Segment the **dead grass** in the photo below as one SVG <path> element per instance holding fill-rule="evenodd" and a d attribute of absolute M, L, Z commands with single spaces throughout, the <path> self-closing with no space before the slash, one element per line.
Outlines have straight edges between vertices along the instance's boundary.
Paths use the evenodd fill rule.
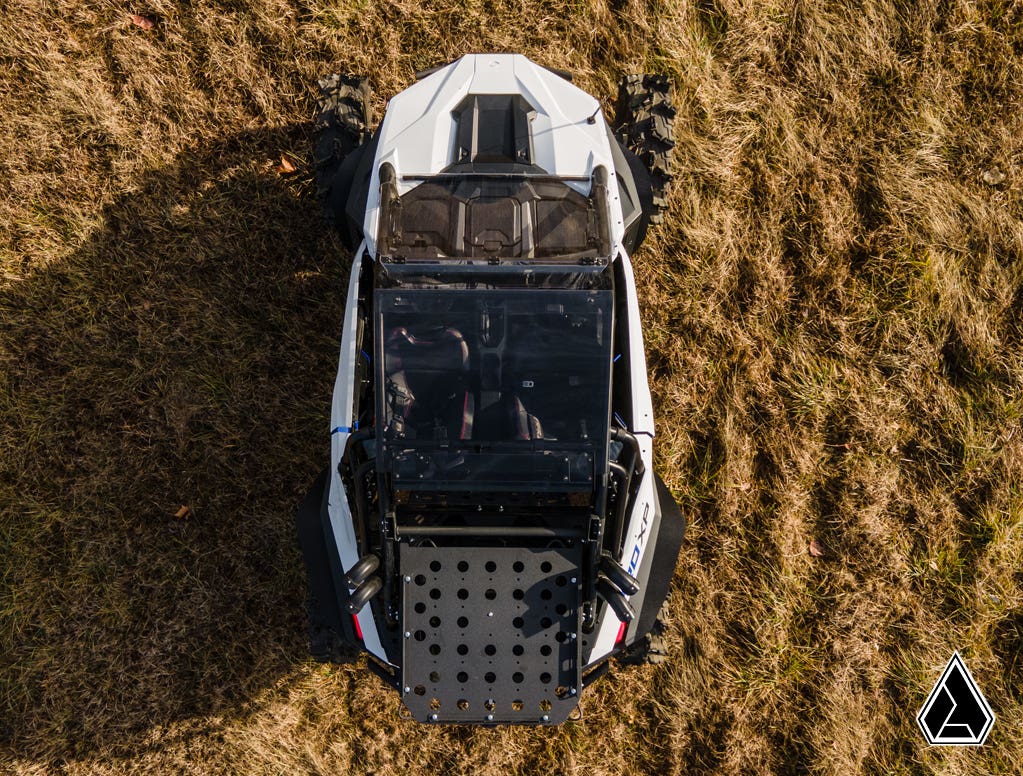
<path fill-rule="evenodd" d="M 0 42 L 0 596 L 0 769 L 18 773 L 768 773 L 1015 773 L 1023 759 L 1023 51 L 1023 10 L 1014 2 L 735 2 L 731 0 L 380 2 L 63 3 L 29 0 L 4 8 Z M 476 50 L 514 50 L 575 73 L 581 86 L 610 100 L 619 74 L 652 69 L 673 76 L 680 110 L 674 215 L 636 257 L 659 425 L 658 464 L 692 522 L 671 599 L 670 665 L 616 672 L 585 695 L 583 720 L 555 730 L 430 729 L 397 719 L 398 699 L 358 667 L 324 668 L 305 659 L 302 570 L 290 516 L 327 454 L 326 424 L 348 261 L 318 220 L 308 166 L 314 79 L 335 69 L 369 74 L 382 103 L 411 82 L 413 71 Z M 952 649 L 960 649 L 998 716 L 983 750 L 927 749 L 912 720 Z M 275 172 L 282 152 L 306 161 L 294 177 Z M 129 24 L 129 11 L 156 18 L 151 32 Z"/>

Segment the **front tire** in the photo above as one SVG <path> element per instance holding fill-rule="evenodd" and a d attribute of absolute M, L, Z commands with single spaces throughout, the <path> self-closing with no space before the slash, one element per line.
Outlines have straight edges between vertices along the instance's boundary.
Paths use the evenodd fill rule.
<path fill-rule="evenodd" d="M 674 145 L 673 133 L 676 111 L 672 102 L 671 87 L 668 78 L 662 75 L 628 75 L 621 79 L 615 111 L 615 134 L 620 143 L 640 159 L 650 176 L 651 200 L 643 206 L 649 223 L 660 224 L 667 204 L 667 197 L 673 177 L 672 168 Z"/>
<path fill-rule="evenodd" d="M 370 136 L 371 117 L 370 106 L 372 95 L 368 80 L 360 76 L 334 74 L 319 80 L 320 93 L 314 127 L 316 134 L 314 159 L 318 194 L 325 218 L 331 225 L 336 226 L 347 244 L 353 241 L 346 224 L 345 211 L 354 175 L 355 152 L 362 148 Z"/>

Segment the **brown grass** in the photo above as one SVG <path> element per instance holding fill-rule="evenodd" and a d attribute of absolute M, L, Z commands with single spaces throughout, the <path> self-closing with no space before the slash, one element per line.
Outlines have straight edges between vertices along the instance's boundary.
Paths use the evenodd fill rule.
<path fill-rule="evenodd" d="M 0 770 L 22 773 L 475 773 L 976 774 L 1020 772 L 1023 738 L 1023 7 L 1009 0 L 824 2 L 531 0 L 153 3 L 23 1 L 3 5 L 0 55 Z M 348 259 L 320 221 L 310 182 L 309 153 L 315 77 L 334 70 L 368 73 L 383 101 L 410 83 L 415 70 L 476 50 L 514 50 L 577 74 L 577 83 L 610 102 L 619 74 L 663 70 L 674 79 L 680 111 L 674 213 L 636 257 L 659 426 L 658 464 L 692 522 L 672 594 L 668 666 L 616 671 L 583 697 L 584 720 L 553 730 L 428 728 L 397 719 L 399 700 L 359 666 L 322 667 L 305 658 L 303 570 L 292 527 L 293 508 L 327 455 L 327 419 Z M 912 719 L 953 649 L 960 649 L 998 716 L 983 750 L 928 749 Z M 275 169 L 282 153 L 298 159 L 299 173 L 282 177 Z M 130 24 L 130 11 L 156 18 L 151 32 Z"/>

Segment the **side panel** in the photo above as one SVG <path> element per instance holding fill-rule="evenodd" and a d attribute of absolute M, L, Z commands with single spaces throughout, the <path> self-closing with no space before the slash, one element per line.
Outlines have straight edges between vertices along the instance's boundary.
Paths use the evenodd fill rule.
<path fill-rule="evenodd" d="M 631 600 L 638 614 L 625 634 L 625 644 L 630 644 L 650 631 L 669 592 L 686 528 L 686 522 L 679 507 L 670 491 L 660 478 L 655 474 L 655 491 L 657 498 L 656 520 L 651 528 L 647 542 L 648 550 L 643 553 L 643 561 L 634 573 L 641 586 L 640 592 Z"/>
<path fill-rule="evenodd" d="M 646 553 L 653 546 L 650 542 L 651 530 L 658 514 L 657 501 L 653 470 L 652 443 L 654 432 L 652 404 L 647 375 L 638 300 L 631 262 L 625 252 L 620 252 L 617 261 L 621 262 L 621 276 L 624 282 L 629 343 L 629 362 L 631 369 L 631 382 L 634 428 L 630 429 L 639 442 L 640 454 L 646 470 L 639 488 L 626 530 L 622 556 L 617 559 L 624 568 L 635 576 L 641 569 Z M 601 659 L 613 650 L 621 623 L 608 608 L 598 628 L 597 635 L 587 663 Z"/>
<path fill-rule="evenodd" d="M 329 473 L 325 469 L 317 478 L 299 508 L 296 518 L 297 534 L 307 570 L 308 588 L 307 610 L 309 618 L 310 652 L 320 661 L 337 660 L 341 657 L 340 650 L 347 651 L 354 642 L 353 625 L 342 609 L 343 590 L 333 535 L 329 533 L 326 512 L 326 501 Z"/>
<path fill-rule="evenodd" d="M 622 251 L 616 260 L 621 262 L 622 276 L 624 280 L 627 305 L 629 340 L 629 356 L 632 375 L 633 428 L 628 430 L 637 435 L 644 434 L 654 437 L 654 430 L 652 404 L 648 381 L 640 313 L 631 259 Z M 651 463 L 644 458 L 644 463 Z"/>
<path fill-rule="evenodd" d="M 328 510 L 331 528 L 343 569 L 347 572 L 359 559 L 357 540 L 349 505 L 338 470 L 338 466 L 344 451 L 352 421 L 352 408 L 354 397 L 354 373 L 357 354 L 357 315 L 359 280 L 363 262 L 367 261 L 364 243 L 356 254 L 352 265 L 342 333 L 338 371 L 334 388 L 330 429 L 341 429 L 331 434 L 331 459 Z M 382 660 L 387 660 L 376 625 L 368 607 L 357 616 L 366 649 Z"/>

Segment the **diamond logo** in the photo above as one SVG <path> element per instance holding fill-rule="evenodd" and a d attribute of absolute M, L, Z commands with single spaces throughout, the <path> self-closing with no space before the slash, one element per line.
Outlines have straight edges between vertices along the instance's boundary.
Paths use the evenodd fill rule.
<path fill-rule="evenodd" d="M 918 715 L 917 722 L 927 741 L 932 745 L 950 745 L 975 746 L 983 744 L 986 739 L 994 721 L 994 715 L 958 652 L 955 652 Z"/>

